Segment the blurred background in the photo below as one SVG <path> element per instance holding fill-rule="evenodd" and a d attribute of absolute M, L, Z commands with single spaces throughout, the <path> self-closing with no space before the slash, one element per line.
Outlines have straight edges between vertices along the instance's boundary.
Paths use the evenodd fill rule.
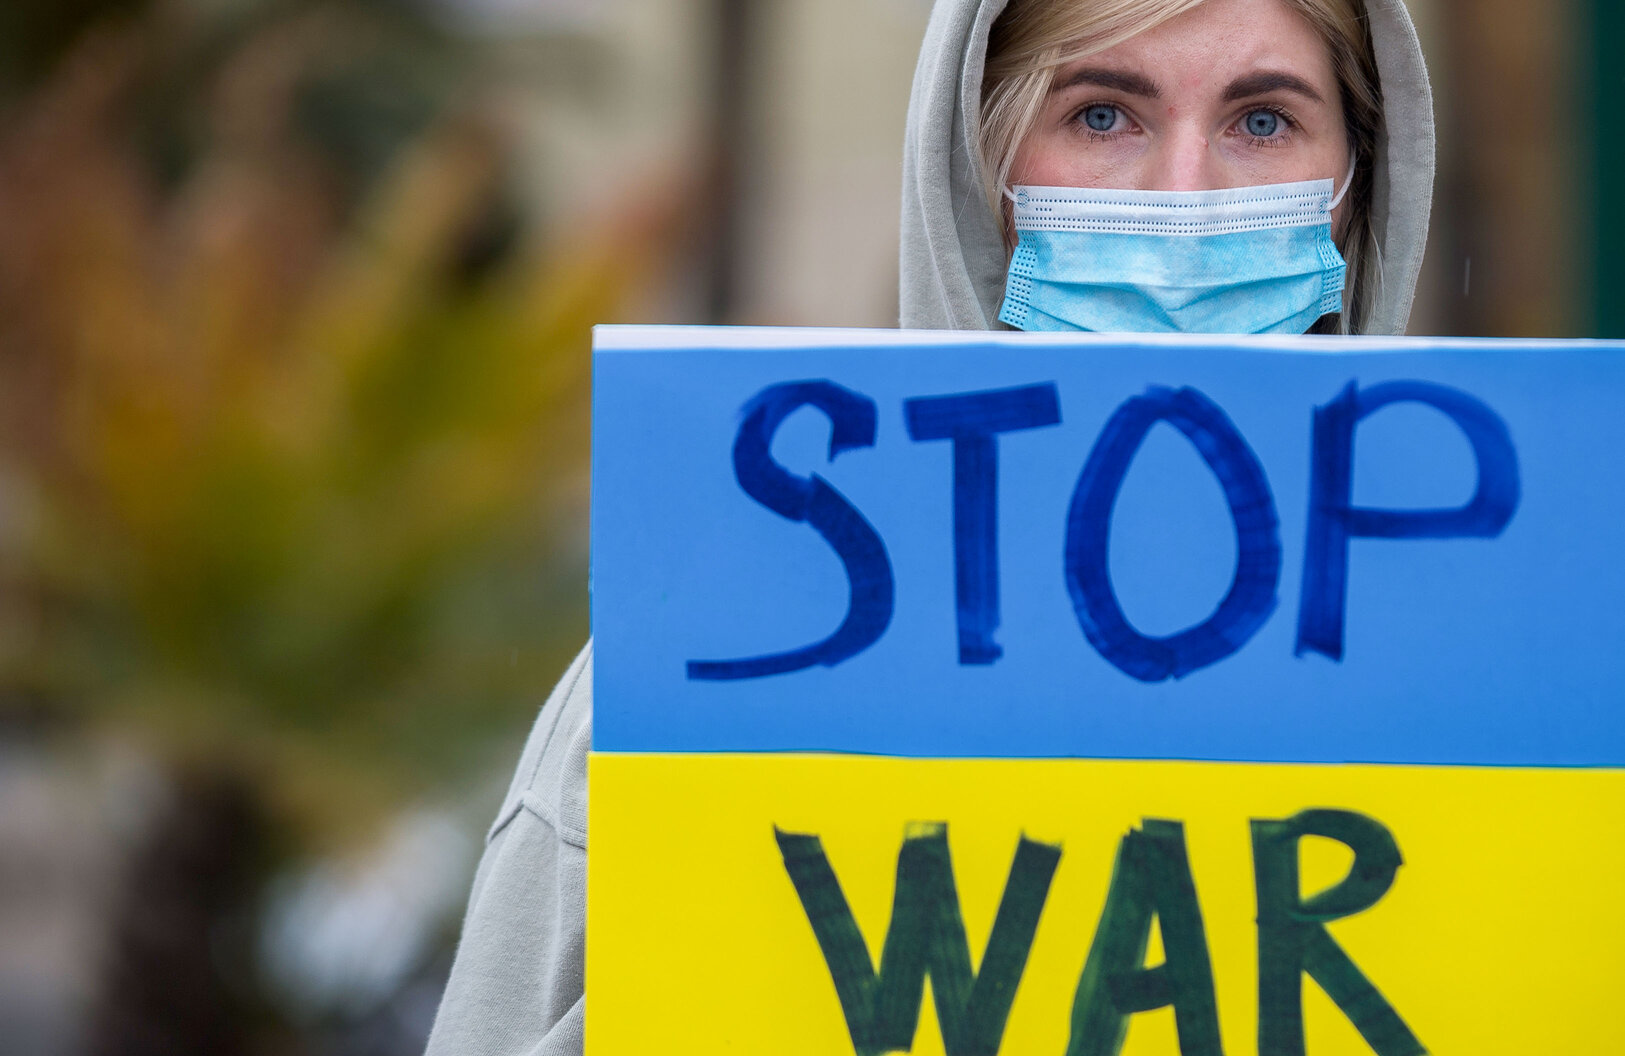
<path fill-rule="evenodd" d="M 9 1054 L 388 1054 L 420 1052 L 443 983 L 474 860 L 536 707 L 586 635 L 589 326 L 600 321 L 895 326 L 897 197 L 902 119 L 929 0 L 9 0 L 0 10 L 0 1049 Z M 1442 140 L 1434 234 L 1413 329 L 1420 334 L 1625 337 L 1625 9 L 1611 0 L 1411 0 L 1435 76 Z"/>

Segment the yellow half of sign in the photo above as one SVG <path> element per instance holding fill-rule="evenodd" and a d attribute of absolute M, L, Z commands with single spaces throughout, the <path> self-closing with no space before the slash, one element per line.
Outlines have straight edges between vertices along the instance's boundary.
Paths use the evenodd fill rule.
<path fill-rule="evenodd" d="M 906 838 L 943 834 L 970 966 L 979 969 L 1022 842 L 1053 848 L 1035 926 L 1009 948 L 1025 953 L 1025 965 L 1004 966 L 1016 989 L 995 1029 L 999 1052 L 1062 1055 L 1070 1050 L 1079 985 L 1127 833 L 1177 833 L 1199 911 L 1222 1050 L 1231 1055 L 1259 1052 L 1259 864 L 1258 823 L 1306 817 L 1362 817 L 1391 834 L 1403 861 L 1373 905 L 1346 916 L 1332 906 L 1324 931 L 1426 1051 L 1444 1055 L 1625 1052 L 1625 1020 L 1617 1005 L 1625 979 L 1625 771 L 1280 765 L 1059 760 L 915 760 L 829 755 L 596 755 L 590 761 L 587 1056 L 716 1053 L 838 1056 L 859 1050 L 844 1006 L 803 896 L 786 860 L 811 848 L 836 881 L 840 899 L 819 903 L 826 917 L 843 902 L 864 946 L 846 967 L 850 995 L 881 965 Z M 1309 1056 L 1372 1053 L 1374 1047 L 1313 977 L 1301 983 L 1302 1035 Z M 1356 855 L 1346 840 L 1311 834 L 1293 838 L 1298 909 L 1347 878 Z M 1122 1053 L 1181 1054 L 1176 1010 L 1167 1006 L 1127 1015 Z M 927 1056 L 946 1053 L 933 987 L 927 983 L 909 1051 Z M 1168 925 L 1155 916 L 1139 970 L 1161 962 Z"/>

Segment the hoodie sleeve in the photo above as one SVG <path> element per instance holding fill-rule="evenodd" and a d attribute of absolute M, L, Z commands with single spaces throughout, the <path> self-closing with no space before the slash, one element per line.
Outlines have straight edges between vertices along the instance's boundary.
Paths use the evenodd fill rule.
<path fill-rule="evenodd" d="M 578 1056 L 583 1050 L 586 847 L 586 759 L 591 740 L 592 650 L 590 641 L 558 684 L 536 720 L 509 791 L 493 825 L 475 879 L 452 972 L 430 1036 L 426 1056 Z"/>

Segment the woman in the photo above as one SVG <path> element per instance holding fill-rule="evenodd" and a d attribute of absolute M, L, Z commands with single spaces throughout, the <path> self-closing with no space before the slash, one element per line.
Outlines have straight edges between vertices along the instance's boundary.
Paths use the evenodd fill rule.
<path fill-rule="evenodd" d="M 1040 183 L 1016 166 L 1013 144 L 1025 133 L 1052 134 L 1057 111 L 1034 113 L 1057 70 L 1087 57 L 1093 67 L 1151 35 L 1210 21 L 1212 48 L 1196 64 L 1258 44 L 1245 34 L 1258 6 L 1196 0 L 1016 0 L 1008 5 L 967 1 L 936 5 L 916 75 L 906 140 L 901 265 L 903 327 L 983 329 L 994 328 L 1004 295 L 1009 261 L 1006 221 L 1001 212 L 982 206 L 1007 183 Z M 1428 78 L 1412 24 L 1400 0 L 1277 0 L 1266 7 L 1297 16 L 1318 37 L 1336 80 L 1355 172 L 1343 209 L 1340 245 L 1350 265 L 1350 317 L 1336 327 L 1373 335 L 1404 332 L 1426 237 L 1434 167 L 1433 114 Z M 1122 165 L 1101 176 L 1129 178 L 1090 186 L 1178 190 L 1288 182 L 1265 170 L 1226 162 L 1211 126 L 1205 167 L 1195 172 L 1170 167 L 1205 152 L 1178 152 L 1183 143 L 1163 141 L 1145 162 L 1167 161 L 1162 172 Z M 1109 104 L 1145 102 L 1119 90 L 1099 97 Z M 1163 70 L 1146 70 L 1153 84 L 1176 80 Z M 1107 144 L 1089 143 L 1077 155 L 1099 154 Z M 1313 177 L 1343 176 L 1340 170 L 1313 172 Z M 1157 100 L 1156 114 L 1166 115 L 1168 100 Z M 1230 83 L 1206 85 L 1222 95 Z M 1080 96 L 1048 101 L 1063 107 Z"/>
<path fill-rule="evenodd" d="M 1257 301 L 1276 305 L 1262 329 L 1294 324 L 1377 335 L 1403 332 L 1425 241 L 1433 171 L 1432 99 L 1415 32 L 1400 0 L 1008 0 L 937 0 L 914 82 L 905 149 L 901 267 L 902 325 L 910 328 L 992 329 L 1002 311 L 1045 327 L 1086 325 L 1101 304 L 1115 303 L 1151 330 L 1212 321 L 1211 304 L 1227 303 L 1223 320 L 1256 322 Z M 590 745 L 592 662 L 589 644 L 542 709 L 476 876 L 457 960 L 430 1041 L 429 1054 L 575 1054 L 582 1048 L 587 749 Z M 1306 185 L 1307 221 L 1260 226 L 1236 221 L 1235 207 L 1272 202 L 1281 186 Z M 1311 280 L 1271 262 L 1297 258 L 1269 241 L 1270 232 L 1309 230 Z M 1030 214 L 1034 201 L 1052 199 L 1072 210 L 1071 227 L 1050 242 Z M 1213 220 L 1199 237 L 1166 233 L 1183 209 Z M 1059 295 L 1047 300 L 1017 289 L 1027 281 Z M 1114 189 L 1109 195 L 1069 193 L 1079 187 Z M 1106 198 L 1108 224 L 1089 211 Z M 1236 273 L 1264 262 L 1271 274 Z"/>

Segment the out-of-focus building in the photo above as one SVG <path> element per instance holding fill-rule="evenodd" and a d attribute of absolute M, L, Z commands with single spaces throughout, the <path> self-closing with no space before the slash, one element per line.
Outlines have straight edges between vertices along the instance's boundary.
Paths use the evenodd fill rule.
<path fill-rule="evenodd" d="M 914 60 L 931 5 L 925 0 L 605 0 L 590 4 L 563 0 L 437 0 L 442 15 L 465 32 L 496 35 L 523 91 L 508 104 L 525 146 L 532 200 L 547 217 L 598 216 L 658 191 L 661 180 L 715 181 L 690 234 L 697 250 L 673 278 L 669 295 L 638 310 L 644 320 L 883 326 L 896 325 L 896 246 L 902 132 Z M 693 273 L 721 268 L 720 276 Z"/>

